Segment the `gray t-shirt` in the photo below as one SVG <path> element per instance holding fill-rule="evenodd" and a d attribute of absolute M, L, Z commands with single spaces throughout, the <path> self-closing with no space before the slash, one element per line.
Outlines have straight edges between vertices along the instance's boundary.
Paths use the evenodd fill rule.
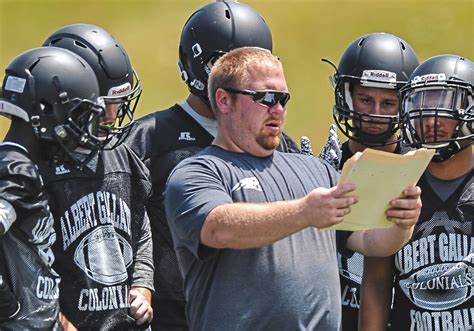
<path fill-rule="evenodd" d="M 200 231 L 209 212 L 219 205 L 237 202 L 250 202 L 259 203 L 280 201 L 301 198 L 316 187 L 330 187 L 336 184 L 337 174 L 330 166 L 315 158 L 299 154 L 288 154 L 274 152 L 272 156 L 260 158 L 248 154 L 229 152 L 212 145 L 195 156 L 182 161 L 175 169 L 169 179 L 166 191 L 165 206 L 178 258 L 180 270 L 184 278 L 187 302 L 187 317 L 191 330 L 259 330 L 263 329 L 294 330 L 337 330 L 340 326 L 340 295 L 338 271 L 336 261 L 336 236 L 334 231 L 320 231 L 315 228 L 307 228 L 267 246 L 253 249 L 215 249 L 200 244 Z"/>

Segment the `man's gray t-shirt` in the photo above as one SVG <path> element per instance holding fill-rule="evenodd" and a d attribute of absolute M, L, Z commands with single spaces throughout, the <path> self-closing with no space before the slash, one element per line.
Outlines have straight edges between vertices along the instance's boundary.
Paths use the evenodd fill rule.
<path fill-rule="evenodd" d="M 273 329 L 286 330 L 335 330 L 340 328 L 340 298 L 339 280 L 336 259 L 336 238 L 334 231 L 320 231 L 315 228 L 307 228 L 267 246 L 253 249 L 215 249 L 200 244 L 200 231 L 207 216 L 216 206 L 236 202 L 262 203 L 298 199 L 317 187 L 330 187 L 335 185 L 338 175 L 330 166 L 315 158 L 299 154 L 287 154 L 275 152 L 269 157 L 261 158 L 243 153 L 229 152 L 213 145 L 195 156 L 182 161 L 170 175 L 166 191 L 165 205 L 181 272 L 184 278 L 187 303 L 187 317 L 191 330 L 248 330 Z"/>

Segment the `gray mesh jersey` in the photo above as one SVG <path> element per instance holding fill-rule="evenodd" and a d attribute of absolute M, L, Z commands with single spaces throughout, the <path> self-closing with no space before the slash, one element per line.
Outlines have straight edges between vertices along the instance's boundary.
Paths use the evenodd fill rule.
<path fill-rule="evenodd" d="M 17 217 L 5 235 L 0 236 L 0 265 L 7 283 L 22 307 L 14 319 L 4 323 L 0 323 L 0 330 L 52 330 L 58 327 L 56 320 L 59 311 L 58 298 L 58 290 L 59 276 L 51 267 L 54 260 L 51 247 L 56 238 L 53 227 L 53 221 L 43 189 L 43 183 L 36 166 L 31 160 L 26 150 L 18 145 L 8 143 L 0 144 L 0 197 L 12 205 L 16 213 Z"/>
<path fill-rule="evenodd" d="M 153 271 L 151 234 L 148 217 L 145 211 L 144 203 L 149 198 L 151 187 L 147 169 L 134 153 L 126 146 L 122 144 L 114 149 L 101 152 L 81 171 L 68 163 L 40 167 L 50 199 L 50 204 L 58 238 L 53 248 L 56 257 L 55 268 L 62 278 L 60 285 L 60 299 L 61 311 L 78 329 L 126 330 L 136 326 L 134 319 L 129 316 L 129 291 L 132 286 L 153 289 Z"/>
<path fill-rule="evenodd" d="M 183 280 L 179 272 L 171 235 L 164 211 L 163 199 L 166 181 L 173 168 L 182 160 L 195 154 L 210 145 L 214 138 L 193 118 L 178 105 L 174 105 L 173 107 L 147 115 L 136 122 L 126 142 L 141 159 L 149 169 L 153 185 L 153 194 L 147 206 L 147 210 L 150 218 L 154 247 L 153 255 L 155 268 L 155 283 L 156 291 L 153 297 L 153 308 L 157 313 L 152 322 L 152 328 L 164 329 L 183 330 L 187 329 L 185 315 L 185 301 L 183 291 Z M 285 152 L 299 152 L 298 147 L 284 132 L 279 149 Z"/>
<path fill-rule="evenodd" d="M 336 260 L 336 235 L 334 231 L 319 231 L 314 228 L 307 228 L 270 245 L 253 249 L 213 249 L 200 244 L 200 233 L 203 223 L 209 212 L 219 205 L 236 202 L 247 202 L 264 203 L 300 198 L 316 187 L 332 187 L 337 182 L 337 173 L 327 164 L 316 158 L 303 155 L 274 152 L 272 156 L 260 158 L 247 154 L 230 152 L 212 145 L 196 155 L 181 162 L 170 175 L 166 191 L 165 207 L 178 258 L 180 270 L 184 277 L 186 297 L 188 301 L 187 314 L 190 328 L 194 330 L 337 330 L 340 326 L 340 298 L 339 281 Z"/>
<path fill-rule="evenodd" d="M 473 172 L 472 170 L 451 196 L 445 202 L 441 200 L 423 175 L 418 184 L 422 190 L 422 211 L 411 240 L 394 256 L 395 276 L 395 290 L 394 305 L 391 315 L 392 330 L 474 330 L 474 238 L 473 233 L 474 211 L 474 193 Z"/>

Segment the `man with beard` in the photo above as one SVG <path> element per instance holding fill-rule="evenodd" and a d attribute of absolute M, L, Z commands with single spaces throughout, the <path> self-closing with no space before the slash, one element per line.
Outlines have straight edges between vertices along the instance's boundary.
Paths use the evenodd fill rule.
<path fill-rule="evenodd" d="M 165 110 L 154 112 L 138 120 L 135 124 L 126 142 L 139 156 L 150 171 L 153 187 L 153 194 L 147 206 L 147 210 L 150 217 L 154 246 L 155 283 L 156 291 L 153 296 L 153 308 L 156 314 L 151 326 L 163 330 L 187 330 L 187 325 L 185 314 L 185 300 L 183 292 L 183 280 L 179 270 L 170 230 L 166 219 L 163 201 L 166 180 L 174 167 L 181 161 L 210 145 L 217 132 L 217 122 L 211 109 L 207 95 L 207 80 L 213 64 L 219 57 L 237 47 L 250 46 L 260 47 L 272 51 L 272 36 L 268 25 L 258 12 L 246 4 L 230 1 L 219 1 L 210 3 L 198 9 L 189 17 L 182 30 L 179 48 L 179 65 L 182 77 L 190 92 L 186 100 Z M 287 152 L 298 152 L 298 146 L 285 134 L 278 149 Z"/>
<path fill-rule="evenodd" d="M 393 253 L 409 239 L 420 210 L 419 187 L 407 187 L 400 197 L 391 201 L 386 213 L 396 223 L 391 228 L 339 234 L 337 241 L 335 231 L 322 229 L 341 222 L 357 199 L 351 192 L 356 188 L 351 183 L 335 186 L 338 174 L 330 165 L 318 159 L 295 153 L 282 153 L 275 150 L 279 143 L 287 113 L 286 106 L 290 98 L 282 66 L 277 57 L 262 48 L 245 47 L 236 49 L 221 57 L 214 65 L 209 81 L 208 91 L 212 109 L 218 121 L 218 133 L 212 145 L 196 155 L 181 162 L 170 175 L 166 189 L 165 208 L 184 280 L 187 303 L 187 315 L 190 327 L 197 330 L 237 329 L 242 330 L 269 329 L 331 330 L 340 328 L 340 306 L 339 281 L 336 260 L 336 245 L 365 254 L 385 256 Z"/>

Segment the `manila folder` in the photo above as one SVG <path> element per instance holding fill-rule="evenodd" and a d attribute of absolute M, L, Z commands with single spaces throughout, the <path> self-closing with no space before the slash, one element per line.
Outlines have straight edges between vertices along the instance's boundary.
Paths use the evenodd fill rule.
<path fill-rule="evenodd" d="M 385 217 L 385 211 L 389 208 L 389 204 L 392 199 L 399 197 L 405 188 L 416 184 L 431 160 L 435 151 L 431 149 L 421 149 L 410 151 L 403 155 L 385 152 L 367 148 L 362 153 L 358 152 L 345 163 L 338 181 L 338 185 L 347 182 L 356 183 L 356 190 L 348 194 L 358 196 L 359 202 L 351 207 L 351 212 L 345 216 L 342 222 L 326 229 L 354 231 L 381 228 L 388 228 L 394 224 Z"/>

